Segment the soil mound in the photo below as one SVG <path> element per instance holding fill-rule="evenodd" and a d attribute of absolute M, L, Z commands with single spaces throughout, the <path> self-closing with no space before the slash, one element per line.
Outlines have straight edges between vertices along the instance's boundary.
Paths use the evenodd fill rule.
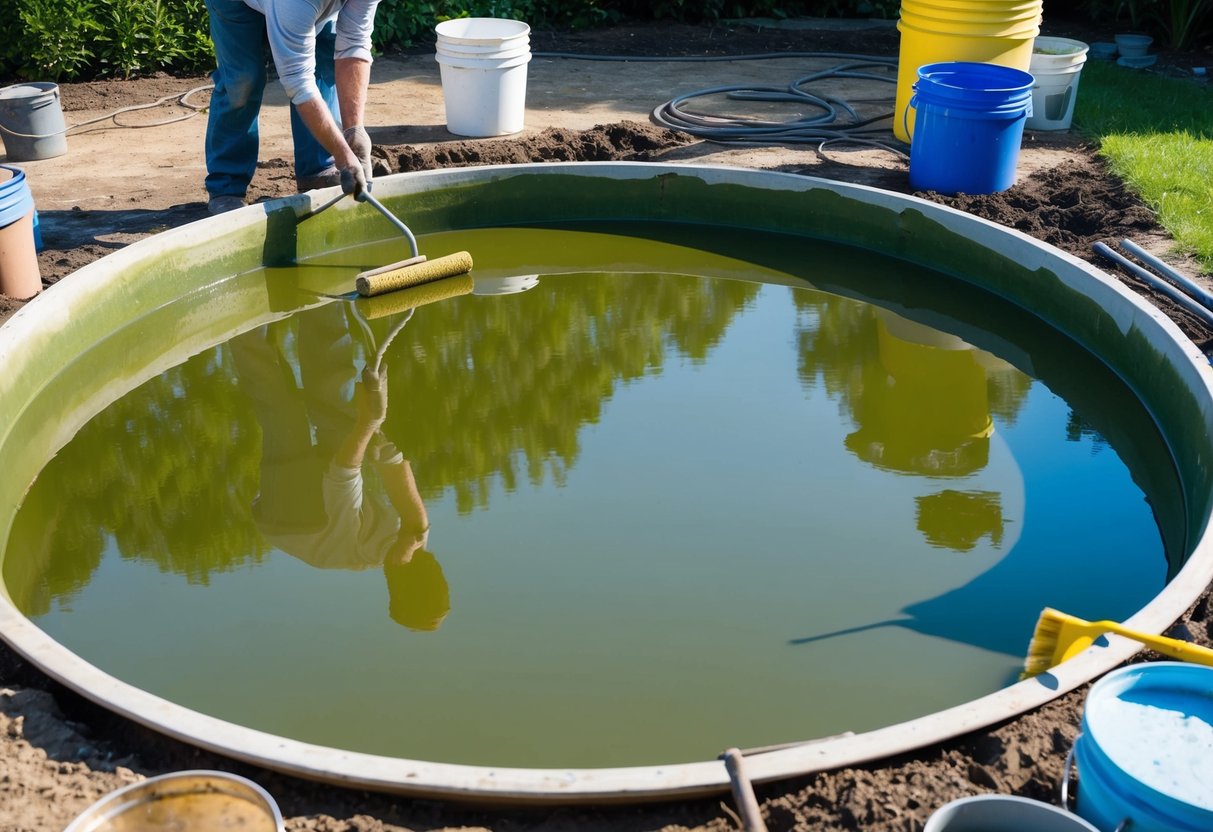
<path fill-rule="evenodd" d="M 697 140 L 688 135 L 636 122 L 623 122 L 596 126 L 588 130 L 577 131 L 560 128 L 549 128 L 534 136 L 506 141 L 496 139 L 470 140 L 427 146 L 375 146 L 375 174 L 384 174 L 466 166 L 542 162 L 649 161 L 660 151 L 693 143 Z"/>

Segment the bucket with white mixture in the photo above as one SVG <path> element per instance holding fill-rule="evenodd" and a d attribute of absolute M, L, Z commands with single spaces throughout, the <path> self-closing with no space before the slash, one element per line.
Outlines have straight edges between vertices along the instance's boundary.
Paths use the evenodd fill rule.
<path fill-rule="evenodd" d="M 1087 697 L 1074 753 L 1079 775 L 1076 812 L 1103 832 L 1115 832 L 1126 820 L 1132 832 L 1207 832 L 1213 828 L 1213 668 L 1174 662 L 1134 664 L 1113 671 L 1093 685 Z"/>

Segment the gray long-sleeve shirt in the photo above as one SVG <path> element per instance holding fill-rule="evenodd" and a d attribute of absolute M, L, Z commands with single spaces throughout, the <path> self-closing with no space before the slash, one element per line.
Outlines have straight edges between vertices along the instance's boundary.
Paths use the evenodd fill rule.
<path fill-rule="evenodd" d="M 371 61 L 371 39 L 375 10 L 380 0 L 243 0 L 249 6 L 266 16 L 268 38 L 276 69 L 284 88 L 292 103 L 298 105 L 319 95 L 315 79 L 315 56 L 316 30 L 335 17 L 336 21 L 335 58 L 354 58 Z"/>

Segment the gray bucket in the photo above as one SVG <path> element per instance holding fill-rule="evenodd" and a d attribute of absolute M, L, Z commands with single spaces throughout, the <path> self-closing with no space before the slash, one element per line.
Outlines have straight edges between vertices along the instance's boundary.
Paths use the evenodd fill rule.
<path fill-rule="evenodd" d="M 31 82 L 0 88 L 0 137 L 3 141 L 8 162 L 32 161 L 51 158 L 66 154 L 66 128 L 61 106 L 58 86 L 50 82 Z"/>
<path fill-rule="evenodd" d="M 1100 832 L 1097 828 L 1081 818 L 1055 806 L 1019 796 L 988 794 L 954 800 L 939 809 L 928 819 L 923 832 L 1035 832 Z"/>

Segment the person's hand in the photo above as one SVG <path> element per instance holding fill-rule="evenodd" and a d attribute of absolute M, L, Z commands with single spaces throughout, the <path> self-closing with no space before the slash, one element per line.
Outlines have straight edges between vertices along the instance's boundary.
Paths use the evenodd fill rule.
<path fill-rule="evenodd" d="M 355 200 L 361 200 L 368 191 L 368 180 L 361 163 L 350 164 L 340 169 L 340 184 L 344 194 L 353 196 Z"/>
<path fill-rule="evenodd" d="M 362 166 L 367 183 L 371 182 L 373 175 L 371 155 L 372 143 L 365 129 L 361 126 L 349 127 L 343 131 L 343 136 L 350 149 L 358 159 Z"/>
<path fill-rule="evenodd" d="M 388 405 L 386 380 L 369 367 L 363 370 L 361 384 L 357 385 L 355 392 L 356 405 L 360 423 L 378 426 L 385 420 Z"/>

